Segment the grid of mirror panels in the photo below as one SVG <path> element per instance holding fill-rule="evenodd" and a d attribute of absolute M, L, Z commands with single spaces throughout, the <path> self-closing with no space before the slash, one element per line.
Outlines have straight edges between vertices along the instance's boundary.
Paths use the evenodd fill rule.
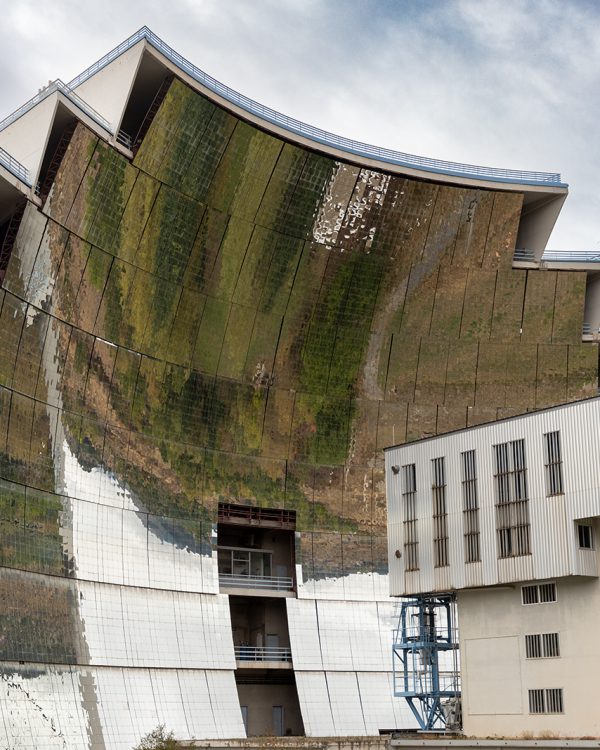
<path fill-rule="evenodd" d="M 131 726 L 130 737 L 164 717 L 199 737 L 243 735 L 233 680 L 229 615 L 219 595 L 214 546 L 219 501 L 296 510 L 299 595 L 298 621 L 310 618 L 309 607 L 327 600 L 319 659 L 299 634 L 294 659 L 305 665 L 298 686 L 308 733 L 370 732 L 383 715 L 364 691 L 388 695 L 387 653 L 379 641 L 373 653 L 360 655 L 361 635 L 381 627 L 381 612 L 354 603 L 383 601 L 387 596 L 386 526 L 382 447 L 596 393 L 597 349 L 580 343 L 586 278 L 584 273 L 516 271 L 511 266 L 523 195 L 422 182 L 344 163 L 282 141 L 243 122 L 174 79 L 132 162 L 78 124 L 43 207 L 27 205 L 0 293 L 0 583 L 8 609 L 1 617 L 0 660 L 6 665 L 6 727 L 25 726 L 34 738 L 42 715 L 84 747 L 120 747 L 115 726 Z M 331 708 L 331 726 L 310 712 L 324 679 L 339 706 Z M 39 700 L 34 685 L 70 707 L 68 722 Z M 139 696 L 129 719 L 119 714 L 132 692 Z M 342 711 L 361 700 L 363 723 Z M 351 630 L 339 648 L 335 617 Z M 22 721 L 11 714 L 11 700 L 21 701 Z M 232 725 L 218 711 L 232 704 Z M 26 747 L 28 739 L 9 740 L 8 747 Z"/>
<path fill-rule="evenodd" d="M 165 721 L 176 736 L 205 738 L 240 737 L 244 734 L 233 673 L 221 670 L 153 669 L 109 667 L 86 667 L 62 665 L 30 665 L 25 669 L 19 663 L 5 663 L 0 664 L 0 707 L 3 719 L 3 748 L 28 750 L 51 749 L 86 750 L 93 748 L 114 748 L 118 750 L 129 750 L 139 743 L 140 738 Z"/>
<path fill-rule="evenodd" d="M 345 672 L 337 670 L 330 672 L 320 672 L 303 671 L 296 674 L 296 681 L 299 697 L 303 712 L 303 720 L 307 734 L 313 736 L 359 736 L 363 735 L 378 736 L 381 729 L 392 729 L 404 727 L 414 727 L 414 720 L 405 701 L 394 699 L 391 672 Z"/>

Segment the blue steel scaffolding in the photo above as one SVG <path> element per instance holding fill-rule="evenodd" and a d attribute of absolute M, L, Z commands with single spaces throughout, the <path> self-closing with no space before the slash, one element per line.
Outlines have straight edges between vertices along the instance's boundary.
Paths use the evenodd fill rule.
<path fill-rule="evenodd" d="M 393 661 L 394 695 L 406 699 L 421 729 L 426 731 L 453 729 L 460 727 L 460 691 L 455 597 L 451 594 L 434 595 L 428 594 L 401 600 L 398 627 L 394 630 Z"/>

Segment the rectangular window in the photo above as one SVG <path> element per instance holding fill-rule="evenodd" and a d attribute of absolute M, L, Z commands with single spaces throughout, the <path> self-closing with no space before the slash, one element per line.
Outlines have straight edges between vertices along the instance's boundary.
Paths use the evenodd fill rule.
<path fill-rule="evenodd" d="M 551 658 L 560 656 L 559 633 L 546 633 L 542 634 L 525 635 L 525 644 L 526 658 L 530 659 Z"/>
<path fill-rule="evenodd" d="M 405 570 L 410 571 L 419 570 L 418 547 L 418 531 L 417 508 L 416 479 L 416 473 L 415 464 L 410 464 L 402 467 L 402 492 L 404 515 L 403 525 L 404 535 Z"/>
<path fill-rule="evenodd" d="M 463 518 L 465 557 L 466 564 L 480 561 L 479 510 L 477 488 L 476 458 L 474 449 L 461 453 L 463 509 Z"/>
<path fill-rule="evenodd" d="M 548 583 L 546 584 L 539 584 L 539 599 L 540 603 L 547 603 L 556 602 L 557 598 L 556 593 L 556 583 Z"/>
<path fill-rule="evenodd" d="M 522 604 L 527 605 L 542 603 L 549 603 L 557 601 L 556 585 L 553 581 L 552 583 L 530 585 L 522 586 L 521 590 L 522 596 Z"/>
<path fill-rule="evenodd" d="M 528 691 L 529 697 L 529 713 L 534 714 L 563 713 L 563 690 L 560 688 L 547 689 L 536 689 Z"/>
<path fill-rule="evenodd" d="M 559 633 L 546 633 L 542 635 L 542 654 L 544 658 L 560 657 Z"/>
<path fill-rule="evenodd" d="M 526 658 L 532 659 L 541 658 L 541 637 L 538 633 L 534 635 L 526 635 L 525 638 L 526 654 Z"/>
<path fill-rule="evenodd" d="M 535 604 L 539 604 L 539 591 L 537 585 L 532 585 L 528 586 L 522 586 L 522 602 L 524 605 Z"/>
<path fill-rule="evenodd" d="M 530 554 L 530 533 L 525 451 L 525 443 L 523 439 L 494 446 L 494 460 L 496 503 L 496 522 L 499 558 L 505 558 Z"/>
<path fill-rule="evenodd" d="M 446 487 L 444 457 L 432 459 L 432 489 L 433 511 L 434 537 L 434 565 L 437 567 L 444 567 L 449 565 L 448 554 L 448 536 L 446 498 Z"/>
<path fill-rule="evenodd" d="M 583 549 L 593 549 L 593 540 L 592 527 L 587 524 L 577 524 L 578 540 L 579 547 Z"/>
<path fill-rule="evenodd" d="M 540 714 L 545 713 L 545 708 L 544 689 L 534 689 L 528 691 L 529 697 L 529 713 L 534 714 Z"/>
<path fill-rule="evenodd" d="M 549 496 L 563 494 L 562 460 L 561 453 L 559 431 L 544 434 L 544 451 L 546 486 L 546 495 Z"/>
<path fill-rule="evenodd" d="M 546 713 L 563 713 L 563 693 L 562 689 L 554 688 L 554 689 L 545 689 L 546 705 Z"/>

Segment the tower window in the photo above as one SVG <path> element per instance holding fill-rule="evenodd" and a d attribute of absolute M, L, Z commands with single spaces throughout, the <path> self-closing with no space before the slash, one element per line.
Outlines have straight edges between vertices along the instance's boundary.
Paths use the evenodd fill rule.
<path fill-rule="evenodd" d="M 496 523 L 499 559 L 530 554 L 530 529 L 528 509 L 528 494 L 526 468 L 525 443 L 523 438 L 515 441 L 494 445 L 494 457 L 496 504 Z"/>
<path fill-rule="evenodd" d="M 556 584 L 552 581 L 551 583 L 530 585 L 522 586 L 521 591 L 523 605 L 530 605 L 534 604 L 555 602 L 557 599 Z"/>
<path fill-rule="evenodd" d="M 544 434 L 544 451 L 546 486 L 546 495 L 549 496 L 563 494 L 562 460 L 560 442 L 560 435 L 558 431 L 548 433 Z"/>
<path fill-rule="evenodd" d="M 556 592 L 556 583 L 548 583 L 546 584 L 540 584 L 538 588 L 539 588 L 539 599 L 540 603 L 549 603 L 557 601 Z"/>
<path fill-rule="evenodd" d="M 448 532 L 447 519 L 445 465 L 444 457 L 440 457 L 432 460 L 432 489 L 433 511 L 434 537 L 434 565 L 437 567 L 444 567 L 449 565 L 448 550 Z"/>
<path fill-rule="evenodd" d="M 593 535 L 591 526 L 587 524 L 577 524 L 578 542 L 580 549 L 593 549 Z"/>
<path fill-rule="evenodd" d="M 402 467 L 402 492 L 404 519 L 403 523 L 404 537 L 405 569 L 409 571 L 419 570 L 418 549 L 418 531 L 417 508 L 416 477 L 415 464 L 410 464 Z"/>
<path fill-rule="evenodd" d="M 560 656 L 559 633 L 545 633 L 543 634 L 534 634 L 525 636 L 525 646 L 526 658 L 530 659 L 551 658 Z"/>
<path fill-rule="evenodd" d="M 475 451 L 471 450 L 461 453 L 462 486 L 463 504 L 463 517 L 465 560 L 466 564 L 480 561 L 480 546 L 479 513 Z"/>
<path fill-rule="evenodd" d="M 562 688 L 547 688 L 545 689 L 534 689 L 528 691 L 529 701 L 529 714 L 538 714 L 563 713 L 563 692 Z"/>

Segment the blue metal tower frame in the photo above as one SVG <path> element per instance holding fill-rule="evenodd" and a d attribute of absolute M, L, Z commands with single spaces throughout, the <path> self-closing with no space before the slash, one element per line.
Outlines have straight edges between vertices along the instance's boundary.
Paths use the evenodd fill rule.
<path fill-rule="evenodd" d="M 397 628 L 394 632 L 393 661 L 394 695 L 406 699 L 422 730 L 447 729 L 448 717 L 443 704 L 458 704 L 460 696 L 459 672 L 457 660 L 458 651 L 455 596 L 451 594 L 425 594 L 402 600 Z"/>

